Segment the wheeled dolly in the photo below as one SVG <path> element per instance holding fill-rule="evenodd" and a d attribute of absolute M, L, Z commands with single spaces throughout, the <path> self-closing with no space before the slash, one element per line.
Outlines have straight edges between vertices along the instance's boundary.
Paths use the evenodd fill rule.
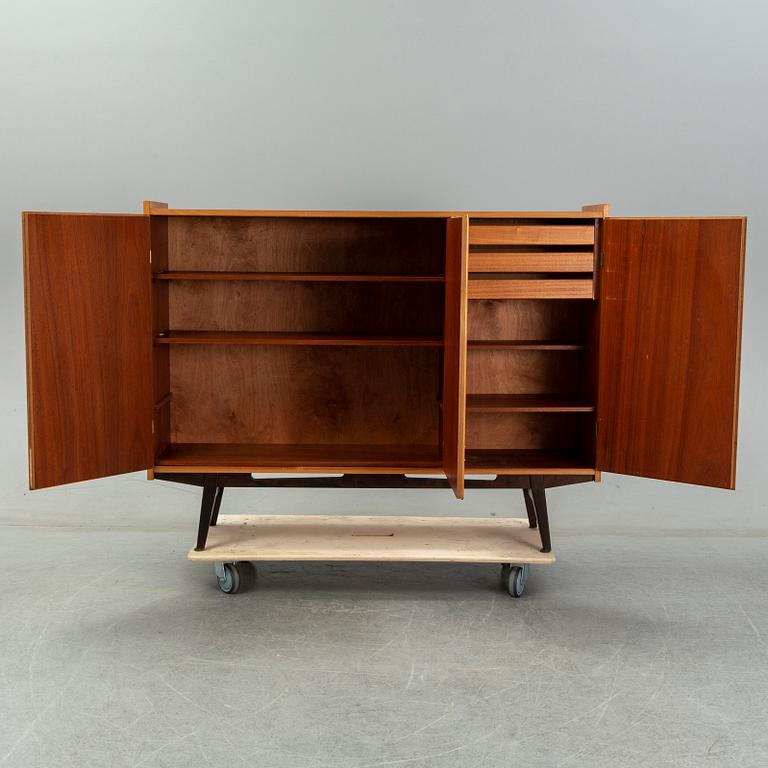
<path fill-rule="evenodd" d="M 246 560 L 237 562 L 214 562 L 214 572 L 220 591 L 226 594 L 235 594 L 254 585 L 257 571 L 254 565 Z M 525 586 L 530 574 L 530 563 L 516 564 L 504 563 L 501 567 L 501 585 L 511 597 L 517 598 L 522 596 Z"/>
<path fill-rule="evenodd" d="M 519 488 L 523 493 L 527 518 L 387 517 L 294 515 L 219 515 L 224 487 L 383 488 L 448 488 L 447 480 L 396 475 L 344 475 L 340 477 L 273 478 L 257 479 L 250 475 L 236 473 L 158 474 L 154 478 L 202 487 L 203 494 L 196 546 L 187 554 L 190 561 L 212 561 L 220 590 L 226 594 L 236 594 L 255 582 L 256 570 L 252 561 L 443 562 L 501 564 L 501 586 L 515 599 L 523 594 L 532 564 L 552 564 L 555 560 L 552 552 L 545 489 L 591 481 L 593 477 L 578 475 L 498 475 L 493 480 L 467 479 L 466 488 Z"/>

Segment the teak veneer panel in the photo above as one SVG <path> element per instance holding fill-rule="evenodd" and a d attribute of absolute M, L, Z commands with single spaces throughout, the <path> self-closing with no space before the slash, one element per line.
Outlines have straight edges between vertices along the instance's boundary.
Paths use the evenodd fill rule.
<path fill-rule="evenodd" d="M 604 206 L 584 206 L 582 211 L 397 211 L 288 210 L 240 209 L 172 209 L 161 203 L 149 203 L 149 208 L 146 200 L 144 211 L 158 217 L 207 217 L 280 218 L 334 218 L 381 219 L 420 218 L 418 219 L 461 217 L 465 216 L 482 219 L 490 218 L 533 219 L 580 219 L 591 220 L 602 218 Z"/>
<path fill-rule="evenodd" d="M 367 275 L 442 275 L 444 266 L 445 220 L 405 218 L 322 218 L 174 217 L 169 219 L 169 271 L 276 273 L 297 273 Z"/>
<path fill-rule="evenodd" d="M 155 336 L 155 343 L 160 345 L 183 344 L 191 345 L 208 344 L 241 345 L 304 346 L 413 346 L 440 347 L 444 344 L 441 336 L 357 336 L 332 334 L 217 331 L 172 331 Z"/>
<path fill-rule="evenodd" d="M 529 340 L 497 339 L 483 339 L 481 340 L 468 340 L 468 346 L 471 351 L 478 352 L 496 350 L 524 351 L 580 351 L 588 349 L 588 345 L 583 343 Z"/>
<path fill-rule="evenodd" d="M 555 559 L 551 552 L 540 553 L 541 541 L 537 530 L 529 528 L 527 519 L 503 518 L 405 517 L 321 516 L 223 516 L 218 525 L 210 529 L 206 549 L 202 551 L 191 550 L 187 557 L 193 561 L 285 560 L 298 561 L 367 561 L 515 563 L 552 564 Z"/>
<path fill-rule="evenodd" d="M 153 350 L 153 399 L 155 403 L 153 417 L 154 456 L 158 456 L 164 450 L 170 440 L 170 362 L 168 349 L 158 348 Z M 168 220 L 163 218 L 150 218 L 150 241 L 151 267 L 153 271 L 166 270 L 168 262 Z M 153 282 L 151 287 L 152 295 L 153 336 L 169 328 L 169 284 Z M 144 208 L 146 214 L 154 207 L 164 204 L 145 200 Z"/>
<path fill-rule="evenodd" d="M 475 300 L 470 305 L 468 318 L 470 345 L 478 340 L 492 340 L 517 339 L 551 341 L 572 340 L 587 340 L 589 336 L 590 320 L 596 307 L 593 301 L 555 300 Z"/>
<path fill-rule="evenodd" d="M 467 410 L 501 413 L 585 413 L 594 411 L 594 406 L 581 402 L 577 399 L 555 395 L 519 394 L 508 395 L 504 394 L 468 394 L 467 399 Z"/>
<path fill-rule="evenodd" d="M 481 449 L 468 449 L 466 455 L 466 473 L 527 474 L 568 474 L 591 475 L 596 471 L 574 451 Z"/>
<path fill-rule="evenodd" d="M 594 225 L 518 224 L 470 224 L 469 231 L 469 245 L 590 245 L 594 243 Z"/>
<path fill-rule="evenodd" d="M 590 252 L 469 252 L 469 273 L 491 273 L 495 272 L 514 273 L 563 272 L 569 273 L 582 272 L 592 272 L 594 268 L 594 254 Z"/>
<path fill-rule="evenodd" d="M 744 261 L 745 219 L 609 219 L 604 226 L 604 263 L 601 290 L 597 458 L 600 470 L 728 488 L 734 488 L 738 381 Z"/>
<path fill-rule="evenodd" d="M 296 272 L 287 273 L 275 272 L 235 272 L 213 271 L 188 271 L 159 272 L 154 275 L 156 280 L 232 281 L 291 282 L 402 282 L 406 283 L 419 282 L 430 282 L 441 283 L 445 278 L 441 275 L 380 274 L 320 273 Z"/>
<path fill-rule="evenodd" d="M 438 445 L 314 444 L 247 444 L 204 443 L 184 444 L 172 443 L 156 460 L 158 470 L 182 472 L 224 471 L 253 473 L 262 472 L 381 473 L 401 473 L 438 472 L 441 468 Z"/>
<path fill-rule="evenodd" d="M 594 295 L 594 288 L 592 279 L 530 279 L 521 278 L 517 279 L 469 279 L 468 299 L 535 299 L 540 298 L 563 299 L 591 299 Z"/>
<path fill-rule="evenodd" d="M 169 284 L 170 330 L 191 331 L 210 331 L 326 333 L 344 335 L 443 336 L 443 285 L 431 283 L 342 283 L 280 282 L 171 282 Z"/>
<path fill-rule="evenodd" d="M 482 411 L 468 411 L 466 439 L 467 450 L 483 449 L 512 450 L 542 450 L 575 452 L 579 447 L 580 435 L 588 421 L 592 422 L 592 415 L 579 413 L 533 413 Z"/>
<path fill-rule="evenodd" d="M 151 351 L 152 315 L 150 303 L 149 222 L 144 216 L 24 214 L 24 228 L 30 476 L 30 488 L 45 487 L 144 469 L 152 465 L 153 447 L 151 434 L 153 386 Z"/>
<path fill-rule="evenodd" d="M 442 443 L 443 467 L 449 482 L 456 496 L 461 499 L 464 494 L 463 468 L 466 421 L 465 404 L 467 373 L 467 259 L 468 247 L 467 243 L 468 221 L 467 217 L 448 219 L 447 226 L 446 249 L 445 317 L 444 332 L 445 338 L 443 376 Z"/>
<path fill-rule="evenodd" d="M 171 438 L 174 443 L 356 444 L 439 445 L 439 398 L 442 376 L 442 349 L 426 347 L 314 347 L 241 345 L 170 345 L 172 402 L 171 407 Z"/>
<path fill-rule="evenodd" d="M 467 390 L 474 394 L 514 395 L 521 394 L 545 394 L 571 395 L 580 391 L 582 366 L 581 356 L 576 354 L 555 354 L 551 351 L 486 348 L 470 347 L 467 365 Z"/>

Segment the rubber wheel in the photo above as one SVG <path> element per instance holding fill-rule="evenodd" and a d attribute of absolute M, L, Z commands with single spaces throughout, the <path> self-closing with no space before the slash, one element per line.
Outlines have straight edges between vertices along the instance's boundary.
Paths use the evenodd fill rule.
<path fill-rule="evenodd" d="M 522 566 L 512 566 L 509 570 L 506 586 L 508 592 L 511 597 L 516 598 L 520 597 L 523 593 L 526 580 L 526 575 Z"/>
<path fill-rule="evenodd" d="M 240 573 L 238 565 L 234 563 L 226 563 L 222 565 L 223 575 L 217 577 L 219 589 L 226 594 L 235 594 L 240 590 L 241 582 Z"/>

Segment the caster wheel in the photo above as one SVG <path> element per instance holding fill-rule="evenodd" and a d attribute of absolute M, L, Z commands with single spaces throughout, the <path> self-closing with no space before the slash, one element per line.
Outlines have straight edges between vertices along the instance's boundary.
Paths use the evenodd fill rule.
<path fill-rule="evenodd" d="M 514 598 L 520 597 L 523 593 L 529 573 L 529 566 L 526 564 L 521 566 L 517 565 L 511 566 L 509 569 L 505 586 L 510 596 Z"/>
<path fill-rule="evenodd" d="M 237 563 L 215 563 L 214 570 L 217 578 L 219 589 L 226 594 L 236 594 L 240 589 L 241 583 L 240 572 Z"/>
<path fill-rule="evenodd" d="M 256 569 L 251 562 L 244 561 L 233 563 L 215 563 L 214 570 L 220 590 L 226 594 L 234 594 L 247 589 L 254 585 L 256 578 Z"/>

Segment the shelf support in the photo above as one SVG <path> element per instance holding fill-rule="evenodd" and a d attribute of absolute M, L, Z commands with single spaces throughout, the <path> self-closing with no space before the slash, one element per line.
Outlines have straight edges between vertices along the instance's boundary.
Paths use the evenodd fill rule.
<path fill-rule="evenodd" d="M 533 497 L 533 502 L 542 544 L 541 552 L 546 553 L 551 551 L 551 541 L 545 491 L 544 478 L 540 475 L 531 475 L 529 479 Z"/>

